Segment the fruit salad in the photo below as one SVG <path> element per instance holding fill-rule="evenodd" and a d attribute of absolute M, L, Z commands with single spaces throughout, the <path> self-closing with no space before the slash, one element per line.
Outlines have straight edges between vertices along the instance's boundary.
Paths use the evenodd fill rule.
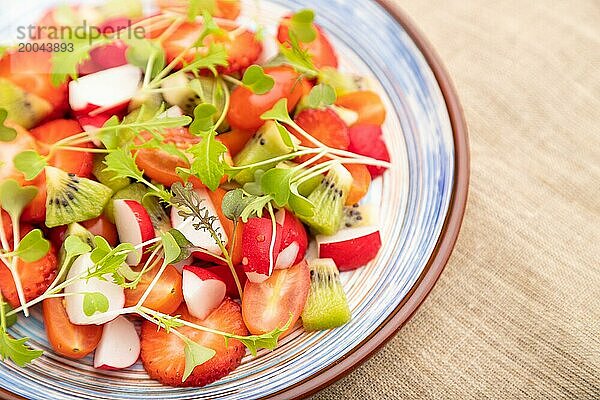
<path fill-rule="evenodd" d="M 368 80 L 339 69 L 337 54 L 325 31 L 315 23 L 315 11 L 306 9 L 288 13 L 270 29 L 243 15 L 239 0 L 160 0 L 150 9 L 135 0 L 110 1 L 98 6 L 62 6 L 47 11 L 25 46 L 1 48 L 0 66 L 0 359 L 25 367 L 43 354 L 23 337 L 16 337 L 10 327 L 29 316 L 31 308 L 40 306 L 49 343 L 57 355 L 73 359 L 92 357 L 95 369 L 126 369 L 140 360 L 149 376 L 168 386 L 202 386 L 222 378 L 238 367 L 245 356 L 275 349 L 282 338 L 294 330 L 315 331 L 334 329 L 352 321 L 351 313 L 340 275 L 368 264 L 382 247 L 376 207 L 363 202 L 372 182 L 391 166 L 381 127 L 386 114 L 381 98 L 369 88 Z M 82 25 L 88 26 L 82 37 L 56 37 L 57 29 Z"/>

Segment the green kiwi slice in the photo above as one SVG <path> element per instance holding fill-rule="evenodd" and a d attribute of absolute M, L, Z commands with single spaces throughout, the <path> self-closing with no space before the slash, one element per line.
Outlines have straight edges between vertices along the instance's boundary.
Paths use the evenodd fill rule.
<path fill-rule="evenodd" d="M 52 107 L 48 101 L 38 96 L 26 92 L 22 89 L 8 80 L 0 77 L 0 108 L 6 109 L 8 114 L 8 119 L 27 129 L 31 128 L 36 125 L 47 116 L 51 113 Z"/>
<path fill-rule="evenodd" d="M 322 178 L 321 183 L 309 194 L 307 198 L 314 206 L 314 215 L 310 217 L 299 217 L 317 234 L 331 235 L 337 232 L 341 225 L 344 212 L 344 205 L 353 181 L 352 175 L 343 165 L 337 164 L 330 170 L 326 176 Z"/>
<path fill-rule="evenodd" d="M 83 221 L 97 217 L 102 213 L 105 205 L 112 195 L 112 190 L 106 186 L 98 182 L 85 178 L 78 177 L 74 174 L 66 172 L 58 168 L 48 166 L 45 170 L 46 174 L 47 197 L 46 206 L 46 227 L 53 227 Z"/>
<path fill-rule="evenodd" d="M 240 152 L 234 157 L 234 166 L 241 166 L 248 165 L 290 153 L 293 149 L 289 146 L 285 144 L 277 127 L 273 121 L 268 121 L 261 127 Z M 243 185 L 254 180 L 254 174 L 257 169 L 267 170 L 273 168 L 278 162 L 258 167 L 244 169 L 235 175 L 233 179 L 241 185 Z"/>
<path fill-rule="evenodd" d="M 351 315 L 346 296 L 341 283 L 338 270 L 333 260 L 329 258 L 327 259 L 317 259 L 310 261 L 309 266 L 311 283 L 307 300 L 305 307 L 301 316 L 304 329 L 308 331 L 312 331 L 330 329 L 338 327 L 350 321 Z"/>

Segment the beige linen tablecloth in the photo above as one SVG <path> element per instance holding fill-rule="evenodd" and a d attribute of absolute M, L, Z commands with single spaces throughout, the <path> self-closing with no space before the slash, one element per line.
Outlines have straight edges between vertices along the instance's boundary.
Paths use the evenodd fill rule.
<path fill-rule="evenodd" d="M 454 81 L 469 125 L 472 162 L 469 200 L 462 230 L 455 250 L 441 278 L 416 315 L 382 351 L 343 380 L 318 394 L 315 399 L 370 399 L 389 398 L 482 399 L 542 398 L 600 399 L 600 2 L 596 0 L 494 0 L 402 0 L 397 3 L 418 25 L 437 50 Z"/>

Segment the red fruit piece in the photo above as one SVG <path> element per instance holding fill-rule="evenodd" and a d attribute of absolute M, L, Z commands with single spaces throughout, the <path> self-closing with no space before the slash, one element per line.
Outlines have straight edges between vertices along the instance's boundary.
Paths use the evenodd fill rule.
<path fill-rule="evenodd" d="M 273 272 L 271 268 L 274 265 L 280 250 L 281 242 L 281 226 L 276 223 L 276 235 L 273 248 L 272 257 L 273 262 L 271 264 L 271 245 L 273 230 L 272 222 L 270 218 L 250 218 L 244 227 L 242 238 L 243 255 L 242 264 L 249 280 L 258 283 L 267 279 Z"/>
<path fill-rule="evenodd" d="M 295 241 L 298 245 L 298 254 L 293 264 L 294 265 L 300 262 L 304 257 L 308 244 L 308 237 L 304 226 L 297 217 L 295 217 L 293 213 L 286 209 L 283 209 L 278 212 L 276 216 L 279 224 L 282 219 L 281 240 L 281 250 L 286 248 Z"/>
<path fill-rule="evenodd" d="M 13 234 L 12 229 L 12 222 L 10 217 L 6 211 L 2 210 L 1 211 L 1 217 L 2 221 L 1 221 L 4 232 L 6 236 L 6 238 L 9 244 L 12 243 Z"/>
<path fill-rule="evenodd" d="M 299 113 L 294 119 L 297 124 L 313 137 L 329 147 L 345 150 L 349 147 L 350 141 L 347 124 L 332 110 L 327 108 L 325 109 L 306 109 Z M 302 145 L 310 147 L 316 147 L 309 140 L 293 130 L 291 130 L 294 135 L 300 139 Z M 308 155 L 298 158 L 302 163 L 312 157 Z M 320 163 L 326 159 L 321 159 Z"/>
<path fill-rule="evenodd" d="M 142 325 L 141 338 L 141 357 L 143 365 L 150 377 L 165 385 L 174 386 L 203 386 L 222 378 L 239 366 L 245 353 L 245 346 L 237 340 L 230 339 L 226 347 L 223 336 L 204 332 L 185 326 L 177 328 L 179 332 L 200 345 L 213 349 L 217 352 L 212 359 L 196 367 L 186 381 L 182 382 L 185 367 L 184 342 L 174 334 L 166 332 L 162 329 L 157 331 L 156 325 L 146 320 Z M 184 304 L 175 312 L 181 319 L 210 328 L 243 336 L 248 334 L 242 318 L 240 306 L 228 298 L 204 320 L 197 319 L 190 315 Z"/>
<path fill-rule="evenodd" d="M 230 105 L 227 116 L 228 121 L 233 128 L 242 130 L 255 131 L 263 125 L 264 121 L 259 117 L 264 113 L 269 110 L 282 98 L 286 98 L 288 105 L 288 111 L 291 111 L 297 104 L 304 92 L 306 85 L 297 72 L 291 68 L 286 66 L 264 68 L 264 72 L 273 78 L 275 82 L 273 88 L 268 92 L 262 95 L 256 94 L 244 86 L 239 86 L 232 91 Z"/>
<path fill-rule="evenodd" d="M 29 301 L 43 294 L 55 278 L 57 271 L 57 262 L 56 253 L 52 245 L 47 254 L 39 260 L 34 262 L 26 262 L 20 259 L 18 260 L 17 269 L 24 291 L 26 301 Z M 0 261 L 0 290 L 3 296 L 10 305 L 14 308 L 19 307 L 19 300 L 15 285 L 11 274 L 8 268 L 3 261 Z M 29 230 L 24 227 L 23 231 Z"/>
<path fill-rule="evenodd" d="M 350 143 L 348 150 L 354 153 L 384 161 L 390 161 L 390 156 L 386 145 L 383 139 L 381 127 L 377 125 L 362 124 L 360 125 L 355 125 L 349 129 Z M 367 167 L 372 177 L 375 178 L 383 174 L 386 168 L 377 166 L 368 166 Z"/>
<path fill-rule="evenodd" d="M 0 60 L 0 77 L 8 79 L 18 86 L 28 92 L 39 96 L 50 102 L 54 110 L 53 116 L 57 116 L 64 112 L 68 107 L 67 92 L 67 85 L 63 84 L 56 86 L 52 83 L 50 71 L 52 67 L 51 60 L 51 53 L 47 52 L 16 52 L 4 55 Z"/>
<path fill-rule="evenodd" d="M 312 61 L 317 68 L 321 68 L 327 66 L 337 68 L 338 64 L 337 56 L 333 47 L 324 32 L 319 26 L 315 24 L 317 35 L 316 39 L 309 43 L 300 43 L 301 47 L 307 50 L 312 57 Z M 289 41 L 289 25 L 290 17 L 288 16 L 283 18 L 279 26 L 277 38 L 280 43 L 285 43 Z"/>
<path fill-rule="evenodd" d="M 229 268 L 227 265 L 217 265 L 208 267 L 209 271 L 220 277 L 226 284 L 226 295 L 234 299 L 239 298 L 239 293 L 235 281 Z M 241 287 L 243 288 L 247 280 L 247 277 L 245 273 L 242 265 L 236 265 L 235 268 L 236 273 L 240 282 Z"/>
<path fill-rule="evenodd" d="M 38 141 L 41 154 L 47 154 L 50 150 L 51 145 L 61 140 L 82 132 L 83 130 L 78 122 L 74 120 L 62 119 L 57 119 L 44 124 L 32 129 L 31 133 Z M 73 173 L 81 177 L 90 177 L 93 166 L 93 154 L 87 152 L 63 150 L 57 150 L 48 163 L 69 173 Z M 92 148 L 93 146 L 89 143 L 82 143 L 74 146 L 84 148 Z"/>
<path fill-rule="evenodd" d="M 229 66 L 218 68 L 225 74 L 241 72 L 256 61 L 259 58 L 262 51 L 262 45 L 253 32 L 246 30 L 242 30 L 237 32 L 234 38 L 230 38 L 227 34 L 219 36 L 211 35 L 207 36 L 203 41 L 204 46 L 208 46 L 212 43 L 221 44 L 226 48 L 228 65 Z M 202 24 L 194 22 L 186 22 L 179 27 L 176 31 L 165 39 L 163 44 L 167 57 L 167 61 L 171 62 L 182 52 L 197 40 L 202 29 Z M 185 53 L 184 60 L 187 63 L 192 63 L 197 56 L 199 52 L 206 52 L 206 48 L 192 48 Z M 226 31 L 232 31 L 238 29 L 238 24 L 228 21 L 219 21 L 218 26 Z"/>

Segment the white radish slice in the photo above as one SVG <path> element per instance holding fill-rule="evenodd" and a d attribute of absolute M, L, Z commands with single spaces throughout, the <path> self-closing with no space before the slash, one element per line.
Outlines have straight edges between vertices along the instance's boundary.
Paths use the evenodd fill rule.
<path fill-rule="evenodd" d="M 69 103 L 72 109 L 76 111 L 85 109 L 91 106 L 101 107 L 103 108 L 112 107 L 130 99 L 135 95 L 138 90 L 142 75 L 141 69 L 132 65 L 127 64 L 122 66 L 104 70 L 88 75 L 82 77 L 69 83 Z"/>
<path fill-rule="evenodd" d="M 222 303 L 226 293 L 226 285 L 222 279 L 215 274 L 203 268 L 194 266 L 186 266 L 183 270 L 183 295 L 190 314 L 199 319 L 205 319 L 215 309 Z"/>
<path fill-rule="evenodd" d="M 175 207 L 171 207 L 171 222 L 173 227 L 177 229 L 195 246 L 203 249 L 215 255 L 221 255 L 222 252 L 220 247 L 208 231 L 202 229 L 196 230 L 193 225 L 199 222 L 198 218 L 189 218 L 185 219 L 178 214 L 179 210 Z M 201 200 L 200 207 L 205 207 L 209 214 L 207 215 L 217 217 L 213 225 L 217 233 L 219 233 L 222 241 L 225 245 L 229 241 L 221 222 L 218 217 L 216 209 L 210 198 L 206 189 L 198 187 L 195 191 Z"/>
<path fill-rule="evenodd" d="M 295 241 L 288 246 L 279 253 L 276 260 L 275 269 L 285 269 L 289 268 L 294 265 L 294 261 L 295 261 L 298 255 L 299 247 L 298 243 Z"/>
<path fill-rule="evenodd" d="M 120 243 L 129 243 L 136 245 L 149 241 L 155 237 L 155 231 L 150 216 L 144 207 L 138 202 L 134 200 L 126 200 L 120 199 L 114 201 L 114 213 L 115 223 L 119 237 Z M 140 248 L 128 254 L 126 261 L 128 265 L 134 266 L 139 264 L 142 261 L 144 252 L 147 248 Z"/>
<path fill-rule="evenodd" d="M 140 340 L 133 323 L 123 316 L 120 316 L 104 325 L 101 339 L 95 351 L 94 360 L 94 368 L 114 370 L 126 368 L 132 366 L 137 360 L 140 354 L 141 345 Z"/>
<path fill-rule="evenodd" d="M 67 314 L 71 323 L 78 325 L 103 324 L 115 318 L 115 316 L 112 312 L 123 308 L 125 303 L 125 297 L 124 290 L 120 285 L 113 283 L 111 274 L 107 274 L 103 277 L 107 280 L 102 280 L 94 277 L 87 280 L 83 278 L 76 280 L 65 288 L 65 306 Z M 109 305 L 108 310 L 104 313 L 97 312 L 91 316 L 87 316 L 84 311 L 84 293 L 102 293 L 108 300 Z M 90 257 L 90 252 L 78 257 L 73 263 L 66 279 L 72 279 L 95 269 L 95 266 Z"/>

